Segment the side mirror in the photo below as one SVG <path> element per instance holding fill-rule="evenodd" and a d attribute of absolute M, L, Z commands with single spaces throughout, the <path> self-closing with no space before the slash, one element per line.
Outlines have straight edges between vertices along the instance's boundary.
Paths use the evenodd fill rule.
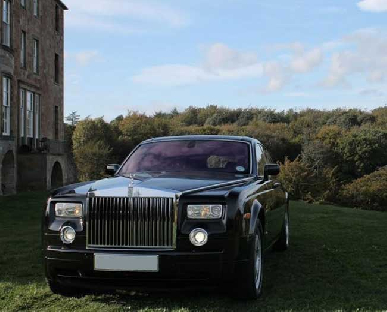
<path fill-rule="evenodd" d="M 106 171 L 105 169 L 106 174 L 110 175 L 111 176 L 112 176 L 117 172 L 120 167 L 120 165 L 116 164 L 110 164 L 106 166 Z"/>
<path fill-rule="evenodd" d="M 266 164 L 264 167 L 264 179 L 267 180 L 268 180 L 269 176 L 271 175 L 275 176 L 279 174 L 280 172 L 280 166 L 277 164 Z"/>

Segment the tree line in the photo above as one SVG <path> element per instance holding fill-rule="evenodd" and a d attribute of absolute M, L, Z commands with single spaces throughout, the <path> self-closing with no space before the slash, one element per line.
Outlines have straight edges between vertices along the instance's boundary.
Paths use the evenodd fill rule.
<path fill-rule="evenodd" d="M 66 138 L 73 155 L 81 181 L 98 179 L 104 176 L 105 165 L 110 162 L 122 162 L 131 150 L 143 140 L 154 137 L 170 135 L 201 134 L 230 135 L 240 135 L 254 137 L 263 143 L 269 151 L 274 161 L 281 164 L 280 179 L 290 193 L 293 199 L 300 199 L 313 202 L 327 202 L 367 209 L 387 211 L 387 106 L 381 107 L 369 112 L 357 109 L 318 110 L 314 109 L 278 111 L 263 108 L 231 109 L 210 105 L 204 108 L 190 107 L 181 112 L 175 109 L 169 112 L 157 112 L 152 117 L 142 113 L 131 111 L 125 116 L 121 115 L 108 123 L 102 118 L 88 118 L 78 121 L 79 116 L 73 113 L 76 118 L 74 123 L 70 116 L 66 119 L 72 124 L 66 124 Z"/>

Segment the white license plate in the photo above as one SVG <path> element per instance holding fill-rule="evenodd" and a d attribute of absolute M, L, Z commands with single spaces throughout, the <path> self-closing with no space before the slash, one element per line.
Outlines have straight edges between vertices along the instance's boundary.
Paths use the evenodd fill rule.
<path fill-rule="evenodd" d="M 124 271 L 147 272 L 159 272 L 159 260 L 157 255 L 144 256 L 138 255 L 126 255 L 98 254 L 94 254 L 94 269 L 98 271 Z"/>

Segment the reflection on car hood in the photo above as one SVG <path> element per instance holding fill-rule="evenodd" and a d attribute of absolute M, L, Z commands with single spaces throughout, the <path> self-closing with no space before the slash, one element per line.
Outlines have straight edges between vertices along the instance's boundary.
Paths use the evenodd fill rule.
<path fill-rule="evenodd" d="M 145 174 L 136 174 L 132 177 L 114 177 L 92 182 L 71 185 L 57 190 L 53 195 L 76 194 L 85 194 L 89 192 L 97 196 L 111 196 L 115 197 L 138 196 L 148 197 L 146 196 L 159 197 L 169 196 L 187 191 L 204 187 L 209 187 L 218 184 L 230 182 L 241 179 L 246 178 L 246 176 L 238 175 L 218 175 L 202 173 L 182 174 L 161 173 L 155 174 L 143 173 Z M 234 187 L 234 185 L 230 185 L 215 189 L 218 194 L 225 193 Z"/>

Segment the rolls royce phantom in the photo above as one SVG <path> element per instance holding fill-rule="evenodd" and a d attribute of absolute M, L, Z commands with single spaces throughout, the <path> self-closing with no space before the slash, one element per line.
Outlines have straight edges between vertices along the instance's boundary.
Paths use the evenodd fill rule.
<path fill-rule="evenodd" d="M 277 164 L 273 164 L 268 152 L 258 140 L 246 137 L 224 136 L 180 136 L 149 139 L 138 145 L 121 165 L 108 165 L 106 170 L 110 177 L 100 180 L 66 186 L 52 192 L 43 213 L 43 249 L 46 278 L 52 291 L 59 294 L 70 295 L 93 289 L 104 291 L 124 289 L 142 290 L 231 285 L 234 293 L 242 297 L 254 299 L 261 295 L 263 280 L 263 252 L 270 249 L 285 250 L 289 244 L 289 206 L 288 195 L 276 178 L 280 169 Z"/>

